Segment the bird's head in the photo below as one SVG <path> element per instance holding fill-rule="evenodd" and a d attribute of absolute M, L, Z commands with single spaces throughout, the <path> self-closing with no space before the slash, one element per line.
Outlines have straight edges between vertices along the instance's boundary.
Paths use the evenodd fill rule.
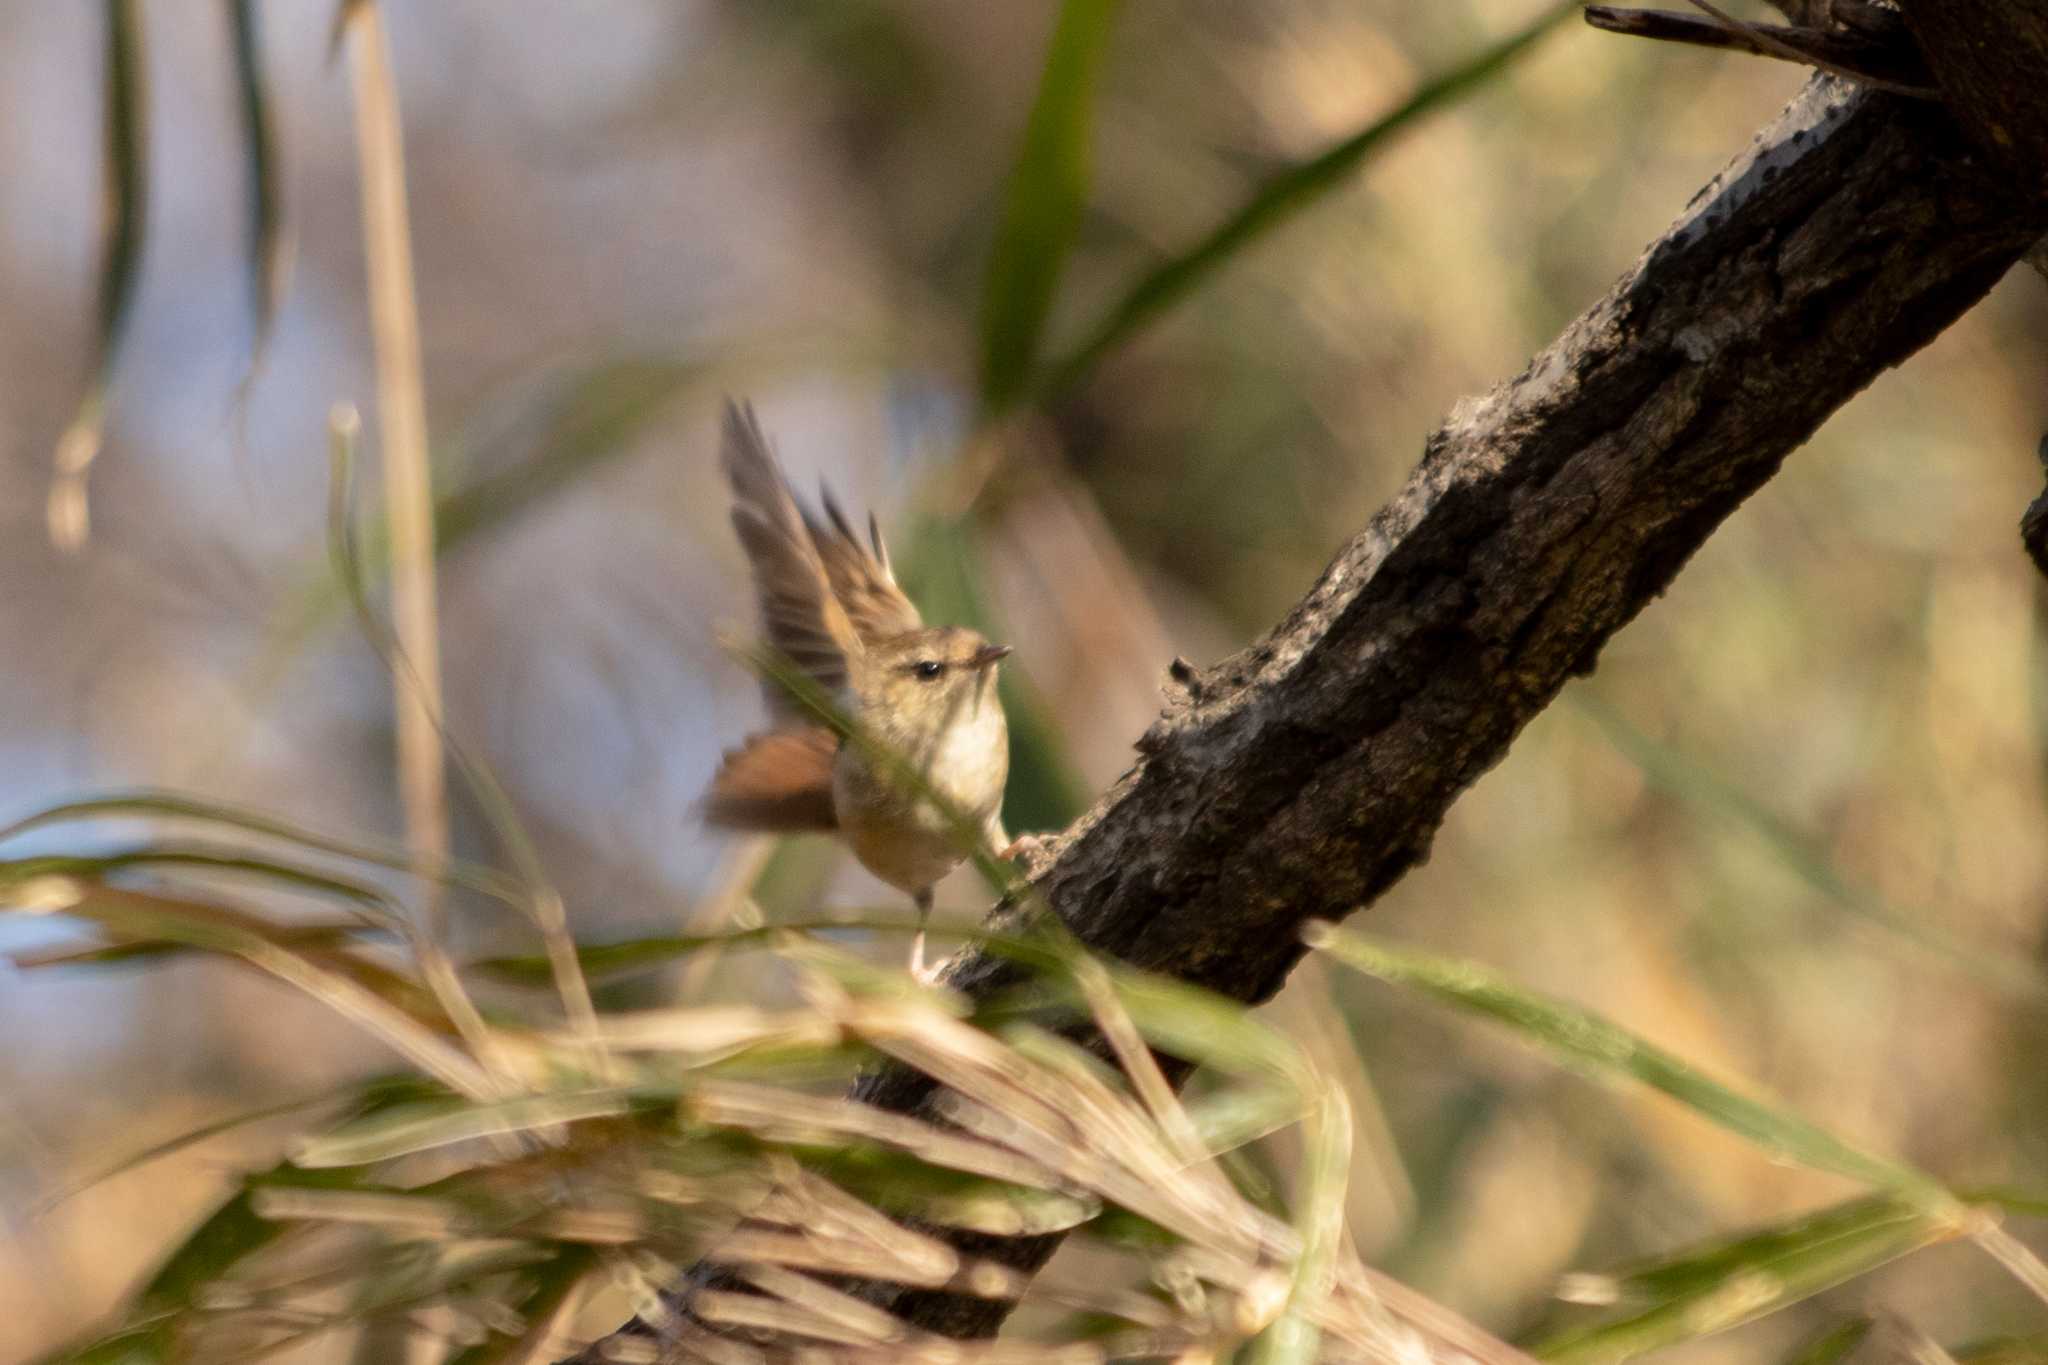
<path fill-rule="evenodd" d="M 854 662 L 851 683 L 855 717 L 879 739 L 907 750 L 921 750 L 949 727 L 976 718 L 983 707 L 999 705 L 995 697 L 996 664 L 1011 652 L 1009 646 L 992 644 L 977 632 L 964 627 L 936 627 L 909 631 L 869 644 Z"/>

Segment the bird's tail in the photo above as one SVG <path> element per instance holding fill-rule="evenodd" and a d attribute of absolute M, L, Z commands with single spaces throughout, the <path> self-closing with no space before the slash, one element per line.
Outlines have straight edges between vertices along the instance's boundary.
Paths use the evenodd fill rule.
<path fill-rule="evenodd" d="M 701 806 L 706 823 L 718 826 L 768 832 L 832 831 L 837 827 L 832 796 L 832 773 L 839 737 L 821 727 L 767 731 L 751 736 L 725 755 Z"/>

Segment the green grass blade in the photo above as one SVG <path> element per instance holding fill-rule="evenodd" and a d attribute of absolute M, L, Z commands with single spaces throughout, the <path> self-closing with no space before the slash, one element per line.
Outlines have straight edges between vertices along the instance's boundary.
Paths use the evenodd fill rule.
<path fill-rule="evenodd" d="M 108 390 L 138 283 L 145 235 L 148 180 L 147 161 L 147 83 L 139 0 L 104 0 L 106 39 L 103 80 L 103 236 L 92 375 L 79 409 L 57 443 L 47 514 L 51 538 L 61 549 L 76 550 L 89 533 L 87 474 L 103 443 Z"/>
<path fill-rule="evenodd" d="M 1254 1340 L 1248 1354 L 1254 1365 L 1310 1365 L 1319 1358 L 1320 1333 L 1313 1322 L 1328 1300 L 1341 1248 L 1345 1245 L 1345 1195 L 1353 1154 L 1353 1125 L 1349 1103 L 1340 1089 L 1326 1083 L 1311 1110 L 1305 1128 L 1304 1163 L 1296 1194 L 1296 1227 L 1301 1237 L 1301 1251 L 1292 1270 L 1288 1302 L 1281 1316 Z"/>
<path fill-rule="evenodd" d="M 1936 1219 L 1959 1220 L 1964 1212 L 1961 1202 L 1933 1178 L 1900 1161 L 1859 1149 L 1781 1106 L 1765 1103 L 1704 1075 L 1682 1059 L 1591 1012 L 1529 992 L 1482 967 L 1318 923 L 1305 938 L 1346 965 L 1390 983 L 1411 987 L 1466 1011 L 1501 1022 L 1555 1060 L 1598 1080 L 1631 1080 L 1661 1092 L 1711 1122 L 1749 1140 L 1775 1156 L 1834 1173 L 1895 1194 Z"/>
<path fill-rule="evenodd" d="M 1875 1325 L 1875 1320 L 1867 1316 L 1858 1316 L 1845 1319 L 1811 1339 L 1786 1359 L 1785 1365 L 1838 1365 L 1858 1349 Z"/>
<path fill-rule="evenodd" d="M 229 0 L 236 92 L 241 125 L 247 193 L 247 260 L 252 324 L 251 372 L 261 363 L 281 301 L 288 272 L 288 255 L 284 233 L 275 128 L 267 89 L 262 76 L 260 36 L 256 0 Z"/>
<path fill-rule="evenodd" d="M 1051 41 L 989 259 L 981 305 L 981 399 L 985 411 L 1001 411 L 1025 391 L 1058 280 L 1084 210 L 1088 191 L 1093 92 L 1116 7 L 1115 0 L 1065 0 Z"/>
<path fill-rule="evenodd" d="M 335 1104 L 364 1092 L 364 1082 L 352 1082 L 291 1100 L 233 1114 L 157 1142 L 121 1158 L 40 1202 L 37 1209 L 44 1213 L 98 1185 L 117 1178 L 141 1166 L 195 1146 L 232 1130 L 311 1109 Z M 409 1077 L 404 1081 L 416 1087 L 419 1082 Z"/>
<path fill-rule="evenodd" d="M 1779 863 L 1822 896 L 1881 929 L 1951 961 L 1979 979 L 2010 993 L 2039 1000 L 2048 995 L 2048 977 L 2024 958 L 2002 956 L 1955 938 L 1936 927 L 1931 916 L 1902 911 L 1868 888 L 1855 883 L 1843 875 L 1818 840 L 1802 832 L 1758 800 L 1683 751 L 1660 743 L 1640 730 L 1606 702 L 1582 690 L 1572 695 L 1578 710 L 1596 724 L 1615 749 L 1635 765 L 1656 789 L 1750 831 L 1768 847 Z"/>
<path fill-rule="evenodd" d="M 1560 1333 L 1532 1348 L 1535 1354 L 1561 1365 L 1605 1365 L 1732 1328 L 1800 1302 L 1958 1232 L 1957 1228 L 1900 1199 L 1880 1197 L 1835 1206 L 1789 1222 L 1619 1275 L 1612 1282 L 1622 1304 L 1595 1321 Z"/>
<path fill-rule="evenodd" d="M 527 1133 L 539 1128 L 628 1114 L 647 1102 L 629 1091 L 608 1089 L 577 1093 L 523 1095 L 488 1103 L 467 1102 L 459 1097 L 445 1096 L 360 1117 L 300 1142 L 293 1156 L 299 1166 L 308 1170 L 363 1166 L 437 1148 L 503 1135 Z"/>
<path fill-rule="evenodd" d="M 419 876 L 436 878 L 514 905 L 524 905 L 525 889 L 502 873 L 478 864 L 455 861 L 433 868 L 402 847 L 323 835 L 269 814 L 178 793 L 143 790 L 86 798 L 49 807 L 0 828 L 0 843 L 35 830 L 69 822 L 115 817 L 196 821 L 291 844 L 306 850 Z"/>
<path fill-rule="evenodd" d="M 1192 292 L 1252 244 L 1308 208 L 1340 184 L 1371 154 L 1409 124 L 1483 86 L 1551 29 L 1582 7 L 1582 0 L 1557 0 L 1522 30 L 1425 83 L 1395 109 L 1311 159 L 1287 168 L 1264 183 L 1247 201 L 1192 248 L 1144 273 L 1089 331 L 1074 351 L 1047 371 L 1041 394 L 1054 397 L 1086 376 L 1108 354 Z"/>

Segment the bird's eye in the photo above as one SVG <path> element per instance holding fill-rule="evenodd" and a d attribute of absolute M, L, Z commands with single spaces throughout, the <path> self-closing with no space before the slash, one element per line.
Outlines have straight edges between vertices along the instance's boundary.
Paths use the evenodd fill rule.
<path fill-rule="evenodd" d="M 923 660 L 915 663 L 911 666 L 911 670 L 918 679 L 929 681 L 938 678 L 944 671 L 944 664 L 940 662 L 931 660 Z"/>

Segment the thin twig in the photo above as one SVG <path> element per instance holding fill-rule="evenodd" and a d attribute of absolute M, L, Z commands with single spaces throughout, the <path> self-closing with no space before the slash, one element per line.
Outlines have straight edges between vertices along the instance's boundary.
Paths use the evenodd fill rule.
<path fill-rule="evenodd" d="M 1904 96 L 1921 99 L 1938 99 L 1939 91 L 1928 87 L 1912 85 L 1842 67 L 1830 59 L 1799 48 L 1760 27 L 1735 18 L 1720 9 L 1708 0 L 1688 0 L 1694 7 L 1734 33 L 1740 34 L 1762 51 L 1787 60 L 1810 66 L 1836 76 L 1873 88 Z"/>
<path fill-rule="evenodd" d="M 445 863 L 449 847 L 444 758 L 435 719 L 442 711 L 442 683 L 436 618 L 432 488 L 429 466 L 421 351 L 405 189 L 402 133 L 388 40 L 377 3 L 366 0 L 347 11 L 361 184 L 364 242 L 377 377 L 380 444 L 391 545 L 393 623 L 399 649 L 410 663 L 413 685 L 394 672 L 399 781 L 409 840 L 417 854 L 432 863 Z M 442 941 L 445 900 L 431 882 L 423 889 L 428 936 Z"/>

